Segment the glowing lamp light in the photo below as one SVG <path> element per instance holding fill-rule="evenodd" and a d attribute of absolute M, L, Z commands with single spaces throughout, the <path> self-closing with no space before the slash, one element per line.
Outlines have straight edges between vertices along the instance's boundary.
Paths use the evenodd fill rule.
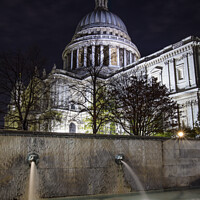
<path fill-rule="evenodd" d="M 183 138 L 184 136 L 184 132 L 183 131 L 179 131 L 177 134 L 179 138 Z"/>

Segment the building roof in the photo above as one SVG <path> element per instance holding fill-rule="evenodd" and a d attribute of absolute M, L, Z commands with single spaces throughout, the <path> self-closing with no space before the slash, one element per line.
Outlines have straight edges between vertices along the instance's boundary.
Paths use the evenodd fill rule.
<path fill-rule="evenodd" d="M 116 15 L 109 11 L 103 8 L 98 7 L 92 12 L 88 14 L 84 17 L 82 18 L 77 27 L 76 32 L 89 28 L 98 27 L 108 27 L 117 29 L 122 31 L 128 34 L 126 27 L 122 20 Z"/>

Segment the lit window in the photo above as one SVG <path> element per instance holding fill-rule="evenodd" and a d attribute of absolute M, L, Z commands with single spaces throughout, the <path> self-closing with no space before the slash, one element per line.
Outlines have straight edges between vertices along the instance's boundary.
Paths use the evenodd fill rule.
<path fill-rule="evenodd" d="M 117 49 L 115 48 L 111 48 L 111 64 L 113 65 L 117 65 Z"/>
<path fill-rule="evenodd" d="M 120 63 L 119 64 L 121 67 L 124 66 L 124 49 L 120 48 L 119 51 L 119 61 Z"/>
<path fill-rule="evenodd" d="M 79 50 L 78 60 L 79 62 L 79 67 L 83 67 L 84 63 L 84 50 L 85 49 L 81 48 Z"/>

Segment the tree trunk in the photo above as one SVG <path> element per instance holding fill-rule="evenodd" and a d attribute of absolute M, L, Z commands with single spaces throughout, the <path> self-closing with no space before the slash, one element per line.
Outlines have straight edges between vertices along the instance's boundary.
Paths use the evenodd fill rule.
<path fill-rule="evenodd" d="M 24 121 L 22 125 L 22 130 L 28 130 L 28 122 L 26 121 Z"/>

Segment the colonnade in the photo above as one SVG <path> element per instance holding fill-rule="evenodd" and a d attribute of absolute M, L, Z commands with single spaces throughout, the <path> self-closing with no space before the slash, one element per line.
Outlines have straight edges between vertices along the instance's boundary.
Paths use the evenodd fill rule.
<path fill-rule="evenodd" d="M 122 67 L 130 64 L 137 60 L 137 58 L 136 54 L 135 54 L 130 51 L 125 49 L 126 48 L 115 47 L 107 45 L 108 46 L 100 45 L 96 45 L 91 46 L 81 47 L 77 49 L 72 49 L 68 51 L 65 57 L 64 64 L 64 69 L 71 70 L 72 70 L 83 67 L 92 66 L 118 66 Z"/>

